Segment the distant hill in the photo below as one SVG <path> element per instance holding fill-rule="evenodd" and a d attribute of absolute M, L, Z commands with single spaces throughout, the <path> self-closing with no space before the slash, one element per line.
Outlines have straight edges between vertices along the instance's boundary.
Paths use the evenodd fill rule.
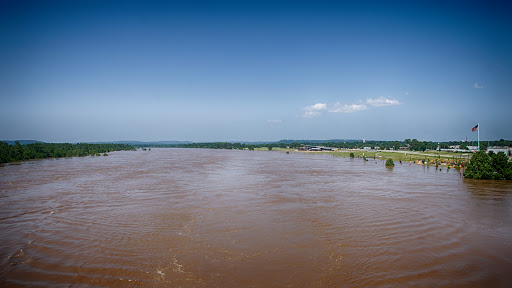
<path fill-rule="evenodd" d="M 10 145 L 14 145 L 16 141 L 20 141 L 18 142 L 22 145 L 37 143 L 46 143 L 41 141 L 35 140 L 2 140 L 2 142 L 5 142 L 9 144 Z"/>

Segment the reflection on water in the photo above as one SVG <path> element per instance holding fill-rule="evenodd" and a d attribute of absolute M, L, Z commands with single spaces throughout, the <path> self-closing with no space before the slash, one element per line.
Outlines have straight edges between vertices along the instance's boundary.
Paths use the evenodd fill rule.
<path fill-rule="evenodd" d="M 91 157 L 36 161 L 0 167 L 0 287 L 40 286 L 175 287 L 300 287 L 451 286 L 509 287 L 512 283 L 512 203 L 512 183 L 463 180 L 457 171 L 439 171 L 425 166 L 398 164 L 392 169 L 386 169 L 383 162 L 296 153 L 186 149 L 154 149 L 150 151 L 113 152 L 109 157 Z"/>

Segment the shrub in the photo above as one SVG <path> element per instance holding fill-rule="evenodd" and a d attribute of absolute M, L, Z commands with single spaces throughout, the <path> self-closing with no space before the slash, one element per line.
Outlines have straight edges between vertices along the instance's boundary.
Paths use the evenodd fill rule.
<path fill-rule="evenodd" d="M 355 158 L 354 153 L 351 152 L 350 155 L 351 158 L 354 158 L 354 156 Z"/>
<path fill-rule="evenodd" d="M 390 158 L 389 157 L 386 161 L 386 164 L 385 165 L 389 167 L 393 167 L 395 165 L 393 160 Z"/>

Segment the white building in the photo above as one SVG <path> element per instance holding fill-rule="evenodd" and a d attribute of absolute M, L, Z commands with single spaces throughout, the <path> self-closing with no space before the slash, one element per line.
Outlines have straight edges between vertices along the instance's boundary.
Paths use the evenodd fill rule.
<path fill-rule="evenodd" d="M 493 151 L 493 152 L 497 154 L 497 153 L 502 152 L 506 154 L 504 155 L 511 156 L 511 149 L 510 147 L 494 146 L 492 147 L 488 147 L 487 152 Z"/>
<path fill-rule="evenodd" d="M 478 150 L 478 146 L 467 146 L 468 150 L 472 151 L 473 152 L 477 152 Z"/>

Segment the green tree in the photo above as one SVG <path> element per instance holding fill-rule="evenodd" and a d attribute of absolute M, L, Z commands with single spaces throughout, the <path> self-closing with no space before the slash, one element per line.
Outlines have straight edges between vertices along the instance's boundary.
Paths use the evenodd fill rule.
<path fill-rule="evenodd" d="M 421 142 L 416 139 L 413 139 L 410 145 L 411 146 L 411 150 L 416 151 L 425 151 L 426 149 L 426 142 Z"/>
<path fill-rule="evenodd" d="M 20 143 L 19 141 L 16 141 L 13 149 L 11 149 L 11 159 L 14 161 L 20 161 L 24 160 L 23 155 L 24 157 L 24 151 L 23 147 Z"/>
<path fill-rule="evenodd" d="M 268 145 L 268 149 L 269 151 L 272 150 L 273 146 L 272 145 Z"/>
<path fill-rule="evenodd" d="M 491 159 L 486 153 L 482 151 L 477 151 L 472 157 L 464 173 L 464 178 L 477 179 L 494 179 L 494 171 Z"/>
<path fill-rule="evenodd" d="M 26 160 L 30 159 L 34 159 L 36 158 L 36 154 L 34 150 L 30 149 L 24 149 L 23 154 L 23 159 Z"/>
<path fill-rule="evenodd" d="M 389 157 L 386 161 L 385 166 L 389 167 L 393 167 L 395 165 L 393 160 L 390 158 Z"/>
<path fill-rule="evenodd" d="M 494 177 L 494 179 L 501 180 L 503 179 L 508 180 L 512 180 L 512 163 L 508 163 L 508 158 L 503 152 L 499 152 L 496 154 L 491 155 L 491 162 L 495 172 Z"/>
<path fill-rule="evenodd" d="M 353 152 L 351 152 L 350 155 L 351 158 L 354 158 L 355 156 Z"/>
<path fill-rule="evenodd" d="M 10 146 L 8 143 L 1 141 L 0 144 L 0 163 L 4 163 L 9 162 L 9 150 Z"/>

